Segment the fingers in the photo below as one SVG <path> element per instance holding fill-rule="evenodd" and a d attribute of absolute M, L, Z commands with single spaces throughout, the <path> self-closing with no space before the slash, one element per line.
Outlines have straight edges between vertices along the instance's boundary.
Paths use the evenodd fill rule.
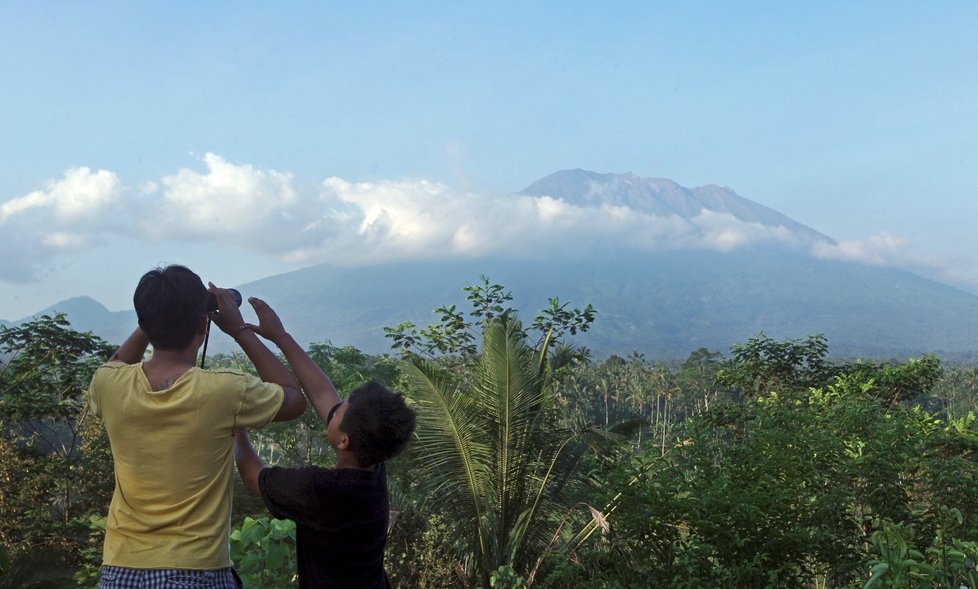
<path fill-rule="evenodd" d="M 259 325 L 253 330 L 265 338 L 275 342 L 286 332 L 280 319 L 275 311 L 263 300 L 257 297 L 249 297 L 249 302 L 255 310 L 259 320 Z"/>
<path fill-rule="evenodd" d="M 237 302 L 229 290 L 216 287 L 212 282 L 208 282 L 208 291 L 213 294 L 218 304 L 218 308 L 216 312 L 209 313 L 211 318 L 217 325 L 220 329 L 226 333 L 231 333 L 238 329 L 243 322 Z"/>
<path fill-rule="evenodd" d="M 257 297 L 249 297 L 248 301 L 252 306 L 256 312 L 266 312 L 271 311 L 271 307 L 263 300 Z"/>

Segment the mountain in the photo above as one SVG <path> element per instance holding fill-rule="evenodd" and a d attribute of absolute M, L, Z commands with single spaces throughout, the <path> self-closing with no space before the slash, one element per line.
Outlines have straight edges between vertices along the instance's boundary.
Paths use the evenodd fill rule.
<path fill-rule="evenodd" d="M 60 302 L 10 324 L 19 325 L 41 315 L 53 315 L 57 313 L 64 313 L 70 322 L 73 329 L 82 332 L 90 331 L 108 341 L 115 343 L 121 343 L 133 330 L 136 324 L 135 312 L 131 310 L 111 312 L 102 304 L 87 296 L 78 296 Z"/>
<path fill-rule="evenodd" d="M 927 353 L 961 357 L 978 349 L 978 297 L 902 270 L 812 258 L 805 249 L 768 242 L 727 252 L 702 249 L 643 251 L 609 244 L 580 255 L 542 259 L 486 258 L 461 260 L 400 262 L 359 268 L 318 265 L 237 286 L 244 296 L 263 297 L 279 311 L 287 327 L 302 344 L 330 341 L 337 345 L 352 345 L 373 354 L 389 352 L 383 329 L 408 320 L 421 327 L 438 320 L 431 310 L 449 304 L 468 310 L 463 287 L 479 283 L 481 274 L 513 293 L 513 303 L 527 324 L 552 296 L 578 309 L 592 303 L 598 312 L 592 329 L 573 340 L 590 348 L 596 358 L 641 352 L 651 359 L 682 359 L 701 346 L 721 353 L 761 332 L 779 340 L 825 334 L 833 357 L 904 358 Z M 703 210 L 727 213 L 744 222 L 784 228 L 808 243 L 832 240 L 819 232 L 720 186 L 687 189 L 669 180 L 571 170 L 553 174 L 528 186 L 521 195 L 550 197 L 581 206 L 619 206 L 658 216 L 696 217 Z M 132 312 L 112 312 L 82 296 L 58 305 L 79 329 L 90 329 L 113 342 L 121 342 L 136 322 Z M 235 344 L 224 335 L 212 338 L 210 351 L 231 351 Z"/>
<path fill-rule="evenodd" d="M 722 352 L 762 331 L 775 339 L 801 338 L 818 333 L 826 334 L 833 357 L 911 357 L 926 353 L 960 354 L 978 348 L 978 297 L 903 271 L 812 259 L 793 252 L 756 250 L 727 253 L 696 251 L 647 254 L 632 252 L 610 257 L 583 258 L 559 264 L 510 260 L 440 263 L 399 263 L 370 268 L 344 269 L 322 265 L 264 279 L 239 287 L 245 295 L 258 295 L 274 304 L 299 341 L 324 341 L 354 345 L 370 352 L 387 351 L 382 329 L 409 319 L 421 327 L 437 320 L 431 310 L 445 303 L 468 309 L 462 287 L 478 283 L 480 273 L 511 291 L 526 323 L 555 296 L 577 308 L 592 303 L 599 312 L 592 330 L 574 340 L 588 347 L 599 357 L 638 351 L 651 358 L 683 359 L 700 346 Z"/>
<path fill-rule="evenodd" d="M 832 239 L 774 210 L 740 196 L 728 188 L 714 185 L 710 185 L 688 189 L 668 179 L 652 178 L 643 178 L 630 173 L 622 174 L 598 173 L 577 169 L 556 172 L 533 183 L 519 193 L 528 196 L 549 196 L 561 199 L 567 203 L 582 206 L 624 206 L 643 213 L 666 217 L 672 215 L 685 219 L 691 219 L 705 210 L 730 214 L 742 221 L 762 224 L 771 227 L 782 226 L 809 241 L 823 241 L 834 243 Z"/>

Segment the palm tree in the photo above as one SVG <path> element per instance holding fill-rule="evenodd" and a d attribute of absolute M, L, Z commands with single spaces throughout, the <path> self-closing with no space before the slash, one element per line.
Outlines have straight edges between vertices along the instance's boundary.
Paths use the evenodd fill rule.
<path fill-rule="evenodd" d="M 405 372 L 418 416 L 416 450 L 420 463 L 418 474 L 428 493 L 428 499 L 453 527 L 454 548 L 471 579 L 488 588 L 492 573 L 507 566 L 525 578 L 527 586 L 531 585 L 540 562 L 553 545 L 559 531 L 561 517 L 569 511 L 557 502 L 561 490 L 575 482 L 579 453 L 578 434 L 558 423 L 548 350 L 551 338 L 545 337 L 538 350 L 531 348 L 518 321 L 502 317 L 486 324 L 482 351 L 470 372 L 464 375 L 440 368 L 436 363 L 416 357 L 409 360 Z"/>

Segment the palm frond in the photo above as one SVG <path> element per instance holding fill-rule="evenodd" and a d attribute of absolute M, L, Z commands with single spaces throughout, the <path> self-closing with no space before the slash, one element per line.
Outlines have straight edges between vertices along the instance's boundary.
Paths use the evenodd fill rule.
<path fill-rule="evenodd" d="M 421 470 L 433 500 L 437 502 L 448 522 L 470 527 L 475 526 L 477 551 L 484 556 L 486 552 L 486 535 L 483 527 L 486 491 L 489 486 L 489 476 L 485 466 L 489 461 L 490 449 L 479 434 L 479 406 L 462 392 L 451 374 L 438 368 L 426 360 L 415 358 L 406 366 L 405 375 L 411 384 L 418 422 L 416 430 L 418 450 L 422 453 Z"/>
<path fill-rule="evenodd" d="M 490 321 L 484 327 L 482 353 L 461 377 L 421 359 L 412 359 L 404 372 L 409 382 L 418 417 L 416 449 L 421 459 L 421 474 L 430 499 L 458 530 L 457 539 L 469 548 L 459 554 L 461 560 L 473 563 L 474 571 L 485 581 L 501 564 L 527 569 L 551 546 L 566 510 L 556 501 L 558 493 L 572 481 L 582 455 L 579 431 L 565 427 L 558 418 L 551 371 L 547 365 L 546 348 L 536 351 L 528 343 L 519 321 L 508 317 Z"/>

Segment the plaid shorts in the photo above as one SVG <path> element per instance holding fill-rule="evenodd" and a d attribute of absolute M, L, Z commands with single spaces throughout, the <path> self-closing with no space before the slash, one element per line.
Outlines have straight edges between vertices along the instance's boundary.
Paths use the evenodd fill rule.
<path fill-rule="evenodd" d="M 166 589 L 173 588 L 196 589 L 238 589 L 242 587 L 240 580 L 233 568 L 228 568 L 217 570 L 155 569 L 138 569 L 108 566 L 102 566 L 98 589 Z"/>

